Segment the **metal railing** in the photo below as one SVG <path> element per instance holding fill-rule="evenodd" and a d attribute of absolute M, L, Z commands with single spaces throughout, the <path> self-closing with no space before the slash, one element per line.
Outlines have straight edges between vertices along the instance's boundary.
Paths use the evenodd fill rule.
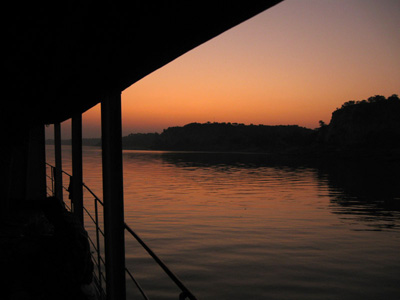
<path fill-rule="evenodd" d="M 96 252 L 97 256 L 92 258 L 97 269 L 97 277 L 95 273 L 94 275 L 95 279 L 100 291 L 105 295 L 105 290 L 102 282 L 106 280 L 104 272 L 102 270 L 105 265 L 105 261 L 101 255 L 101 251 L 100 234 L 104 239 L 104 233 L 102 229 L 101 229 L 99 225 L 98 208 L 98 204 L 103 205 L 102 201 L 92 192 L 90 188 L 85 185 L 87 184 L 82 183 L 83 187 L 93 196 L 94 200 L 94 218 L 84 205 L 83 208 L 86 213 L 92 221 L 95 226 L 96 238 L 96 245 L 89 236 L 89 240 Z"/>
<path fill-rule="evenodd" d="M 178 278 L 163 262 L 145 243 L 125 222 L 124 224 L 126 229 L 139 243 L 147 252 L 154 260 L 163 270 L 168 276 L 177 286 L 181 291 L 179 298 L 181 300 L 188 298 L 191 300 L 196 300 L 196 298 L 185 286 Z"/>
<path fill-rule="evenodd" d="M 105 261 L 101 254 L 101 249 L 103 249 L 100 241 L 100 237 L 104 238 L 104 232 L 99 225 L 99 204 L 103 208 L 104 204 L 86 184 L 82 182 L 82 186 L 91 194 L 94 199 L 94 217 L 85 206 L 82 207 L 95 226 L 95 233 L 96 241 L 94 242 L 90 236 L 87 236 L 94 250 L 94 254 L 92 251 L 92 260 L 96 268 L 97 274 L 94 271 L 94 279 L 100 293 L 101 299 L 105 299 L 106 292 L 104 284 L 107 275 L 103 271 L 105 268 Z M 187 299 L 192 300 L 197 300 L 196 298 L 182 282 L 165 264 L 152 250 L 125 222 L 124 224 L 125 230 L 134 238 L 153 259 L 180 290 L 179 300 L 183 300 Z M 51 190 L 48 186 L 49 195 L 54 196 L 55 194 L 55 167 L 47 163 L 45 164 L 50 167 L 50 175 L 45 174 L 51 182 Z M 138 289 L 143 298 L 147 300 L 149 299 L 145 292 L 128 268 L 125 268 L 126 273 Z M 73 211 L 73 203 L 71 198 L 71 206 L 69 206 L 64 202 L 67 208 L 71 211 Z M 70 178 L 73 176 L 62 170 L 62 173 Z M 69 192 L 68 188 L 64 186 L 62 187 L 65 191 Z"/>
<path fill-rule="evenodd" d="M 101 254 L 101 249 L 100 236 L 104 237 L 104 233 L 99 224 L 99 216 L 98 204 L 104 206 L 102 202 L 84 182 L 82 185 L 93 197 L 94 201 L 94 217 L 85 206 L 83 208 L 87 215 L 91 220 L 95 228 L 95 242 L 88 234 L 88 239 L 94 251 L 91 251 L 91 257 L 97 272 L 93 273 L 94 280 L 100 296 L 100 299 L 105 299 L 106 297 L 105 287 L 104 283 L 106 279 L 105 274 L 103 271 L 105 268 L 105 263 L 104 259 Z M 50 175 L 45 174 L 51 183 L 51 188 L 47 188 L 49 196 L 55 196 L 55 167 L 47 163 L 46 164 L 50 169 Z M 69 206 L 64 200 L 65 207 L 71 212 L 73 212 L 73 203 L 72 198 Z M 62 170 L 62 174 L 64 174 L 71 179 L 72 175 Z M 69 189 L 63 185 L 62 187 L 65 191 L 69 193 Z"/>

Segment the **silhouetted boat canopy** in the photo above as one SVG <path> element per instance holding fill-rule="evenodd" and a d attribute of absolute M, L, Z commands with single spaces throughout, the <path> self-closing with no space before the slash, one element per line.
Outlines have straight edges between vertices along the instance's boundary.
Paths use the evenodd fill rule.
<path fill-rule="evenodd" d="M 82 169 L 82 113 L 101 102 L 103 207 L 105 267 L 107 299 L 126 299 L 125 236 L 126 229 L 133 237 L 134 233 L 124 222 L 123 182 L 121 136 L 121 92 L 140 79 L 188 51 L 279 2 L 279 0 L 255 1 L 144 1 L 66 1 L 49 4 L 44 2 L 17 2 L 3 4 L 2 34 L 3 56 L 3 95 L 0 107 L 0 124 L 3 131 L 3 141 L 0 145 L 0 169 L 4 178 L 0 183 L 0 188 L 4 194 L 0 199 L 0 221 L 9 220 L 14 212 L 22 211 L 24 207 L 36 208 L 48 194 L 63 202 L 61 134 L 60 122 L 71 118 L 72 152 L 72 172 L 69 197 L 73 203 L 73 215 L 84 226 L 83 174 Z M 51 184 L 47 182 L 46 169 L 45 124 L 54 124 L 54 147 L 55 167 L 51 166 Z M 167 267 L 155 255 L 150 254 L 181 290 L 180 298 L 196 299 Z M 100 266 L 100 249 L 97 260 Z M 52 194 L 46 192 L 51 187 Z"/>
<path fill-rule="evenodd" d="M 122 91 L 140 79 L 197 46 L 281 1 L 279 0 L 261 1 L 77 1 L 51 4 L 38 2 L 16 3 L 3 9 L 5 27 L 3 27 L 3 47 L 6 51 L 3 73 L 6 77 L 5 87 L 9 98 L 1 104 L 1 122 L 14 130 L 28 126 L 64 121 L 77 113 L 82 113 L 97 104 L 109 92 Z"/>

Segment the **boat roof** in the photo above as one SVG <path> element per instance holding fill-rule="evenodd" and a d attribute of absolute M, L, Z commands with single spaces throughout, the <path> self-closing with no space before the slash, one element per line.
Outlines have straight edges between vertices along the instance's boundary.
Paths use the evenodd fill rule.
<path fill-rule="evenodd" d="M 250 1 L 206 1 L 67 1 L 50 3 L 30 2 L 26 3 L 16 2 L 4 8 L 3 47 L 5 51 L 5 65 L 3 69 L 6 93 L 1 105 L 1 122 L 9 127 L 14 128 L 61 122 L 96 105 L 108 94 L 122 91 L 142 78 L 199 45 L 276 4 L 282 0 Z"/>

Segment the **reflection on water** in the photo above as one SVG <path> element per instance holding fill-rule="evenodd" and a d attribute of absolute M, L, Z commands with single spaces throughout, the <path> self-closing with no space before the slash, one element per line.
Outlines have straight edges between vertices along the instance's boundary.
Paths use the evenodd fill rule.
<path fill-rule="evenodd" d="M 399 174 L 400 166 L 399 162 L 393 163 L 377 163 L 341 162 L 343 163 L 327 164 L 319 167 L 319 176 L 328 181 L 332 206 L 331 205 L 332 213 L 342 215 L 340 219 L 352 221 L 353 225 L 360 222 L 367 224 L 369 230 L 399 229 L 400 207 L 400 178 Z"/>
<path fill-rule="evenodd" d="M 400 258 L 398 254 L 400 243 L 400 209 L 399 164 L 360 165 L 349 162 L 315 162 L 273 157 L 259 154 L 186 153 L 168 152 L 124 151 L 125 219 L 134 229 L 200 299 L 399 299 Z M 127 263 L 152 299 L 176 299 L 178 294 L 169 280 L 131 238 L 126 236 Z M 97 148 L 84 148 L 84 180 L 101 196 L 101 155 Z M 130 297 L 139 297 L 132 286 L 128 284 Z M 64 156 L 68 160 L 68 150 Z"/>
<path fill-rule="evenodd" d="M 236 168 L 257 169 L 268 167 L 290 170 L 297 172 L 303 172 L 307 169 L 315 170 L 318 179 L 321 184 L 328 184 L 332 213 L 347 215 L 354 215 L 354 220 L 368 222 L 370 227 L 377 229 L 390 229 L 397 226 L 400 215 L 400 162 L 356 162 L 339 160 L 331 161 L 321 161 L 301 160 L 291 157 L 283 157 L 260 154 L 218 153 L 206 153 L 184 152 L 178 154 L 171 152 L 166 152 L 161 155 L 162 160 L 182 168 L 212 168 L 222 172 Z M 342 219 L 350 219 L 349 216 Z"/>

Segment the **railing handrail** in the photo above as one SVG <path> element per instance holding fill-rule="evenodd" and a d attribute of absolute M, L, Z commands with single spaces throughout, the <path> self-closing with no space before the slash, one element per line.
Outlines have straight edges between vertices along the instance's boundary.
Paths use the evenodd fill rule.
<path fill-rule="evenodd" d="M 148 253 L 158 264 L 171 279 L 181 290 L 184 293 L 185 297 L 189 297 L 190 300 L 197 300 L 196 298 L 186 287 L 179 279 L 164 263 L 152 250 L 126 223 L 124 223 L 125 228 L 142 246 Z"/>
<path fill-rule="evenodd" d="M 139 236 L 133 231 L 131 227 L 124 222 L 124 227 L 137 241 L 147 252 L 153 259 L 163 270 L 168 276 L 176 285 L 181 291 L 179 298 L 181 300 L 188 298 L 191 300 L 198 300 L 188 289 L 182 282 L 165 264 Z M 139 284 L 135 279 L 129 270 L 125 268 L 126 272 L 137 287 L 145 299 L 148 300 L 148 298 Z M 103 203 L 97 196 L 86 184 L 82 182 L 82 186 L 86 188 L 90 194 L 94 197 L 95 203 L 96 206 L 96 202 L 100 203 L 104 207 Z M 101 233 L 104 236 L 103 232 L 96 221 L 84 206 L 85 213 L 86 212 L 96 227 L 96 231 Z M 92 240 L 89 238 L 92 245 L 98 253 L 99 257 L 98 260 L 104 263 L 104 261 L 101 256 L 98 248 L 97 250 Z M 60 171 L 71 178 L 73 176 L 63 170 Z M 55 167 L 50 164 L 46 162 L 46 165 L 50 166 L 53 170 Z M 96 208 L 96 219 L 97 217 L 97 207 Z M 102 277 L 102 272 L 98 276 Z M 64 189 L 69 190 L 65 188 L 65 186 Z M 98 243 L 98 236 L 97 241 Z"/>
<path fill-rule="evenodd" d="M 103 202 L 100 199 L 84 182 L 82 182 L 82 186 L 86 188 L 87 190 L 95 199 L 97 201 L 102 205 L 104 206 Z M 61 170 L 61 172 L 70 177 L 72 177 L 72 175 L 63 170 Z M 47 165 L 53 168 L 55 168 L 54 166 L 46 162 Z M 47 177 L 51 178 L 48 176 L 47 176 Z"/>
<path fill-rule="evenodd" d="M 103 206 L 104 206 L 103 202 L 99 199 L 89 187 L 84 183 L 82 183 L 82 184 L 95 199 L 97 201 Z"/>
<path fill-rule="evenodd" d="M 95 213 L 95 219 L 85 206 L 83 206 L 83 209 L 91 220 L 95 226 L 96 232 L 96 245 L 90 236 L 88 234 L 88 239 L 91 245 L 96 252 L 97 260 L 91 252 L 92 260 L 96 267 L 98 272 L 98 276 L 94 273 L 93 273 L 96 284 L 100 294 L 100 299 L 105 299 L 105 292 L 102 285 L 102 280 L 106 280 L 102 271 L 102 265 L 105 265 L 105 262 L 100 253 L 101 250 L 100 247 L 99 233 L 104 237 L 104 233 L 101 229 L 99 225 L 98 219 L 97 202 L 103 204 L 100 200 L 86 185 L 87 184 L 82 183 L 82 186 L 86 188 L 94 197 Z M 54 171 L 55 167 L 47 162 L 46 163 L 51 169 L 51 176 L 54 176 Z M 69 177 L 72 178 L 72 175 L 63 170 L 60 171 Z M 54 179 L 46 174 L 46 175 L 52 182 L 53 187 L 54 185 Z M 64 201 L 64 205 L 69 209 L 67 210 L 72 211 L 72 204 L 70 208 Z M 62 188 L 69 193 L 69 188 L 66 188 L 63 184 Z M 55 193 L 54 188 L 53 188 L 52 192 Z"/>

